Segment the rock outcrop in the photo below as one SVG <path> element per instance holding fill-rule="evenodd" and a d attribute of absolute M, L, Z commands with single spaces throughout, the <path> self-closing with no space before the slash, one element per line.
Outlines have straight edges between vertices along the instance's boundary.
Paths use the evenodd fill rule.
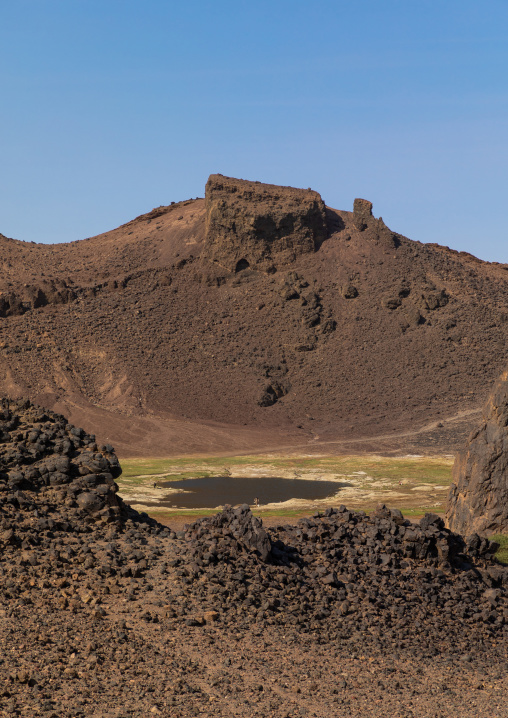
<path fill-rule="evenodd" d="M 142 536 L 170 535 L 167 530 L 145 514 L 140 514 L 121 500 L 115 480 L 121 473 L 119 462 L 111 445 L 97 445 L 95 437 L 72 425 L 61 415 L 45 410 L 26 401 L 10 401 L 3 398 L 0 403 L 0 605 L 31 605 L 35 611 L 49 605 L 58 610 L 67 608 L 74 612 L 84 605 L 97 609 L 106 580 L 110 591 L 116 595 L 128 593 L 131 579 L 141 577 L 148 565 L 141 550 L 146 541 Z M 47 595 L 47 579 L 53 581 L 58 578 L 61 590 Z M 23 588 L 29 577 L 31 581 L 29 593 Z"/>
<path fill-rule="evenodd" d="M 353 214 L 353 221 L 355 226 L 359 231 L 363 231 L 367 228 L 374 218 L 373 217 L 372 208 L 373 206 L 371 201 L 359 198 L 354 199 Z"/>
<path fill-rule="evenodd" d="M 466 534 L 490 534 L 508 531 L 508 370 L 499 378 L 483 410 L 484 419 L 482 424 L 471 434 L 463 451 L 457 455 L 453 469 L 453 482 L 449 496 L 447 512 L 447 522 L 451 529 Z"/>
<path fill-rule="evenodd" d="M 262 521 L 251 513 L 249 506 L 245 504 L 236 508 L 225 506 L 224 510 L 212 517 L 201 519 L 194 526 L 196 531 L 195 535 L 201 538 L 210 536 L 219 532 L 223 541 L 231 540 L 247 551 L 256 554 L 262 562 L 266 562 L 271 556 L 271 541 L 262 525 Z"/>
<path fill-rule="evenodd" d="M 255 267 L 266 270 L 294 261 L 297 256 L 315 251 L 317 244 L 327 237 L 326 213 L 325 206 L 319 194 L 315 191 L 265 184 L 225 177 L 221 175 L 211 175 L 208 180 L 205 193 L 206 207 L 206 239 L 203 257 L 220 265 L 233 272 Z"/>
<path fill-rule="evenodd" d="M 0 407 L 0 510 L 4 528 L 9 519 L 15 517 L 17 509 L 32 510 L 38 514 L 38 522 L 43 529 L 49 522 L 64 522 L 70 526 L 102 520 L 109 522 L 119 520 L 122 515 L 126 516 L 128 509 L 117 495 L 118 487 L 114 480 L 122 473 L 112 446 L 107 445 L 97 446 L 94 436 L 86 434 L 82 429 L 70 425 L 64 417 L 33 405 L 28 401 L 11 402 L 3 398 Z"/>
<path fill-rule="evenodd" d="M 418 649 L 432 651 L 458 615 L 469 638 L 478 627 L 495 628 L 500 637 L 505 631 L 508 618 L 508 569 L 497 564 L 491 557 L 499 545 L 477 536 L 467 539 L 445 528 L 443 519 L 429 512 L 416 525 L 405 519 L 400 511 L 380 505 L 371 515 L 347 510 L 344 506 L 300 519 L 295 527 L 286 525 L 265 530 L 246 506 L 235 509 L 228 507 L 214 517 L 201 519 L 177 533 L 176 558 L 170 565 L 168 586 L 176 586 L 179 580 L 184 582 L 186 599 L 194 608 L 188 612 L 197 616 L 203 608 L 215 611 L 218 620 L 230 628 L 235 624 L 244 629 L 252 624 L 297 626 L 302 633 L 316 631 L 341 641 L 348 640 L 360 627 L 363 641 L 368 633 L 383 642 L 402 641 L 406 633 L 418 632 Z M 168 596 L 168 605 L 176 605 L 176 600 Z M 448 628 L 444 629 L 443 622 L 449 618 Z"/>
<path fill-rule="evenodd" d="M 360 232 L 366 232 L 367 238 L 380 243 L 387 248 L 392 248 L 398 246 L 398 237 L 386 225 L 381 217 L 375 218 L 372 212 L 373 207 L 372 202 L 359 198 L 354 199 L 353 214 L 353 223 L 355 228 Z"/>
<path fill-rule="evenodd" d="M 0 292 L 0 318 L 23 315 L 25 312 L 52 304 L 68 304 L 76 299 L 76 292 L 63 280 L 52 280 L 50 281 L 43 281 L 38 285 L 24 285 L 21 290 L 8 292 Z"/>

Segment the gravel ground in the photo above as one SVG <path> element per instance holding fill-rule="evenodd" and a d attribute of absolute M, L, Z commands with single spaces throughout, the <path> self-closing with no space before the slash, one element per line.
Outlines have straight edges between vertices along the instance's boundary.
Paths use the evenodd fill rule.
<path fill-rule="evenodd" d="M 446 636 L 446 650 L 431 658 L 421 658 L 417 645 L 393 646 L 392 650 L 377 650 L 368 637 L 351 647 L 347 641 L 327 640 L 326 631 L 311 635 L 301 634 L 298 630 L 260 624 L 243 631 L 232 625 L 190 626 L 164 618 L 159 592 L 155 589 L 132 601 L 105 596 L 100 605 L 106 613 L 98 619 L 95 609 L 86 605 L 74 612 L 56 608 L 51 600 L 36 608 L 28 606 L 2 611 L 1 660 L 1 716 L 109 717 L 161 715 L 174 717 L 195 716 L 348 716 L 439 718 L 460 716 L 503 718 L 508 715 L 508 688 L 506 680 L 507 644 L 491 641 L 459 655 L 449 648 L 455 633 Z M 147 613 L 160 616 L 159 621 L 142 617 Z"/>

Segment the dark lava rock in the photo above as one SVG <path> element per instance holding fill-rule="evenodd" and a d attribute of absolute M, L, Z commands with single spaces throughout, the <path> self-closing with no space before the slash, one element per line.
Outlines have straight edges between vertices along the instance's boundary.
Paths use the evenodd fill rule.
<path fill-rule="evenodd" d="M 506 638 L 508 630 L 508 570 L 496 564 L 491 556 L 498 546 L 478 537 L 468 540 L 447 529 L 439 516 L 429 513 L 416 525 L 405 519 L 400 512 L 381 505 L 370 516 L 341 507 L 299 521 L 296 526 L 281 526 L 265 531 L 246 505 L 235 510 L 229 507 L 212 518 L 203 519 L 187 527 L 178 548 L 180 559 L 174 566 L 174 583 L 183 582 L 186 599 L 194 604 L 193 613 L 204 610 L 215 611 L 225 625 L 244 627 L 254 624 L 293 626 L 303 633 L 317 633 L 321 640 L 354 640 L 357 634 L 374 638 L 376 645 L 390 647 L 395 642 L 402 647 L 409 638 L 414 649 L 416 636 L 419 651 L 432 655 L 443 640 L 443 633 L 460 623 L 465 644 L 455 636 L 456 647 L 489 637 Z"/>
<path fill-rule="evenodd" d="M 43 410 L 27 401 L 12 402 L 3 399 L 0 406 L 0 432 L 2 436 L 0 447 L 0 506 L 17 506 L 21 504 L 32 505 L 36 511 L 38 504 L 54 504 L 56 510 L 74 516 L 79 520 L 92 514 L 107 521 L 117 520 L 128 510 L 116 494 L 118 489 L 114 479 L 121 474 L 120 465 L 110 446 L 97 446 L 94 436 L 87 435 L 82 429 L 71 426 L 63 416 Z"/>
<path fill-rule="evenodd" d="M 285 187 L 229 178 L 221 175 L 211 175 L 208 180 L 205 193 L 206 207 L 206 234 L 204 258 L 217 263 L 233 272 L 256 267 L 269 270 L 275 265 L 285 264 L 294 260 L 298 255 L 315 252 L 317 243 L 325 239 L 327 235 L 326 213 L 325 206 L 319 194 L 315 191 Z"/>
<path fill-rule="evenodd" d="M 197 539 L 215 535 L 220 530 L 223 543 L 229 539 L 233 539 L 244 548 L 256 554 L 262 562 L 266 562 L 271 555 L 271 542 L 262 525 L 262 521 L 251 513 L 249 506 L 245 504 L 237 508 L 226 506 L 223 511 L 210 518 L 201 519 L 188 528 L 185 535 L 188 540 Z"/>
<path fill-rule="evenodd" d="M 346 299 L 350 299 L 358 297 L 358 291 L 356 287 L 352 283 L 348 283 L 341 287 L 341 292 L 342 296 Z"/>
<path fill-rule="evenodd" d="M 14 598 L 20 595 L 21 588 L 9 577 L 18 575 L 20 564 L 39 577 L 62 576 L 62 570 L 67 569 L 65 582 L 73 587 L 74 594 L 84 587 L 83 571 L 87 574 L 90 587 L 102 583 L 104 577 L 142 576 L 148 565 L 134 540 L 116 543 L 120 537 L 138 529 L 158 534 L 165 530 L 152 519 L 133 510 L 117 495 L 118 487 L 115 480 L 122 472 L 112 446 L 96 444 L 95 437 L 72 425 L 61 415 L 42 409 L 26 401 L 11 401 L 2 399 L 0 406 L 0 597 Z M 72 591 L 62 598 L 55 594 L 61 603 L 67 605 Z M 34 601 L 33 595 L 22 600 Z M 34 582 L 32 594 L 38 593 Z"/>
<path fill-rule="evenodd" d="M 453 483 L 450 490 L 446 517 L 448 525 L 454 530 L 466 534 L 474 533 L 482 534 L 508 531 L 508 372 L 504 372 L 498 380 L 483 410 L 483 422 L 469 437 L 465 447 L 456 457 L 453 469 Z"/>

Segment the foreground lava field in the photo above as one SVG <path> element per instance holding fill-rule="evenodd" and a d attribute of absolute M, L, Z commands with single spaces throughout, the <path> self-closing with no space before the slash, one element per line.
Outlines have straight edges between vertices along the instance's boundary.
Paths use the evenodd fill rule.
<path fill-rule="evenodd" d="M 379 506 L 370 515 L 338 506 L 286 525 L 282 520 L 267 528 L 246 506 L 229 509 L 174 530 L 132 509 L 117 494 L 120 466 L 111 446 L 97 444 L 95 437 L 69 424 L 65 418 L 24 402 L 3 402 L 1 420 L 0 551 L 0 715 L 87 718 L 221 716 L 286 718 L 352 716 L 434 718 L 492 716 L 506 718 L 508 701 L 506 670 L 508 655 L 508 569 L 492 557 L 498 546 L 475 535 L 465 538 L 446 529 L 440 516 L 428 512 L 417 524 L 405 519 L 399 510 Z"/>

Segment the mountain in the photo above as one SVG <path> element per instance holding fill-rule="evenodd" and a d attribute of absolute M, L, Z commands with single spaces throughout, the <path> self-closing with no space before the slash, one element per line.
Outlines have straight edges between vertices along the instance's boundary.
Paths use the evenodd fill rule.
<path fill-rule="evenodd" d="M 0 277 L 0 394 L 13 397 L 26 396 L 46 408 L 67 414 L 72 422 L 94 430 L 100 440 L 113 443 L 121 456 L 240 452 L 287 447 L 371 446 L 440 449 L 460 444 L 485 399 L 489 386 L 505 367 L 508 330 L 508 266 L 480 261 L 471 255 L 434 244 L 422 244 L 399 235 L 373 216 L 371 202 L 356 199 L 352 212 L 326 207 L 318 193 L 211 175 L 204 198 L 161 206 L 110 232 L 76 242 L 49 246 L 0 237 L 2 271 Z"/>

